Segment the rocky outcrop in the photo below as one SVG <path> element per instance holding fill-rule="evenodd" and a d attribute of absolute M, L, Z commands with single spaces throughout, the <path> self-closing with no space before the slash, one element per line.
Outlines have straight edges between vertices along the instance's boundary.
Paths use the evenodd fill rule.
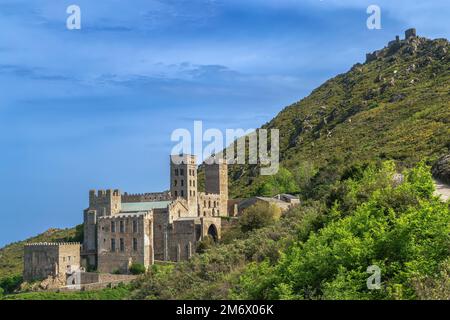
<path fill-rule="evenodd" d="M 438 179 L 445 183 L 450 184 L 450 154 L 447 154 L 440 158 L 435 164 L 432 169 L 433 176 L 437 179 Z"/>

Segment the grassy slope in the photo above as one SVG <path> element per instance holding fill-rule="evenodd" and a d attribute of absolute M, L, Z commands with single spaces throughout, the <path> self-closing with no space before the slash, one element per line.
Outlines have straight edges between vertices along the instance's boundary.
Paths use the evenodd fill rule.
<path fill-rule="evenodd" d="M 76 228 L 71 228 L 69 229 L 50 229 L 45 232 L 41 234 L 23 241 L 13 243 L 6 246 L 0 250 L 0 279 L 6 277 L 21 274 L 23 269 L 23 248 L 25 243 L 32 242 L 54 242 L 71 241 L 76 240 Z"/>
<path fill-rule="evenodd" d="M 304 162 L 312 163 L 319 171 L 333 162 L 342 167 L 366 160 L 385 159 L 395 159 L 400 165 L 409 166 L 424 158 L 432 160 L 447 151 L 450 146 L 450 92 L 450 45 L 446 39 L 430 40 L 421 38 L 417 51 L 413 54 L 409 53 L 415 43 L 404 43 L 398 51 L 393 52 L 386 48 L 380 59 L 364 64 L 356 64 L 348 73 L 337 76 L 313 91 L 311 95 L 281 111 L 275 118 L 262 128 L 280 128 L 280 154 L 282 158 L 282 165 L 291 169 Z M 237 197 L 253 194 L 263 178 L 257 175 L 258 170 L 250 166 L 237 166 L 230 169 L 231 193 Z"/>

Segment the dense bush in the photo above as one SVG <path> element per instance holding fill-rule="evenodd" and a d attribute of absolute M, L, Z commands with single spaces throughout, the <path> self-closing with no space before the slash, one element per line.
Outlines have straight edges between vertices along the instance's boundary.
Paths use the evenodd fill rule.
<path fill-rule="evenodd" d="M 243 214 L 240 219 L 239 222 L 242 231 L 247 232 L 261 228 L 272 224 L 279 219 L 281 214 L 281 210 L 273 204 L 269 204 L 264 202 L 258 202 L 244 210 Z"/>
<path fill-rule="evenodd" d="M 144 274 L 146 272 L 146 268 L 143 264 L 139 263 L 134 263 L 130 266 L 129 270 L 131 274 L 135 275 Z"/>
<path fill-rule="evenodd" d="M 297 241 L 288 249 L 277 264 L 273 266 L 265 262 L 251 264 L 239 279 L 238 285 L 233 289 L 234 296 L 239 298 L 304 299 L 411 299 L 419 297 L 417 279 L 429 278 L 441 269 L 441 264 L 450 256 L 450 211 L 448 205 L 433 197 L 433 186 L 429 168 L 422 164 L 416 168 L 405 173 L 405 182 L 397 187 L 391 178 L 395 172 L 392 163 L 386 163 L 381 170 L 368 169 L 359 181 L 351 180 L 346 182 L 346 193 L 342 201 L 350 201 L 345 207 L 355 207 L 351 212 L 340 212 L 338 200 L 330 212 L 329 223 L 323 228 L 311 234 L 306 241 Z M 382 273 L 382 288 L 378 290 L 368 290 L 366 283 L 368 276 L 366 269 L 372 265 L 380 266 Z"/>
<path fill-rule="evenodd" d="M 215 241 L 214 240 L 211 236 L 207 235 L 205 238 L 198 243 L 196 250 L 197 253 L 204 253 L 215 245 Z"/>
<path fill-rule="evenodd" d="M 299 186 L 297 183 L 296 179 L 303 179 L 307 180 L 307 177 L 304 177 L 302 171 L 298 171 L 296 176 L 288 170 L 286 168 L 280 167 L 278 172 L 274 175 L 267 176 L 265 181 L 260 185 L 258 189 L 257 194 L 263 196 L 271 196 L 282 193 L 287 193 L 294 194 L 299 192 Z"/>
<path fill-rule="evenodd" d="M 23 281 L 23 279 L 21 275 L 17 275 L 13 276 L 7 277 L 0 279 L 0 289 L 6 294 L 11 293 L 18 289 Z"/>

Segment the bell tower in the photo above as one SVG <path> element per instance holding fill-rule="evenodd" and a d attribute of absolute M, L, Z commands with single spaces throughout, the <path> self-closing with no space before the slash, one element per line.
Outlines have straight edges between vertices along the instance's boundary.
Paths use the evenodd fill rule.
<path fill-rule="evenodd" d="M 197 214 L 197 172 L 196 155 L 181 154 L 183 155 L 170 155 L 170 175 L 171 179 L 170 186 L 171 195 L 173 199 L 182 198 L 186 200 L 188 204 L 190 215 Z"/>

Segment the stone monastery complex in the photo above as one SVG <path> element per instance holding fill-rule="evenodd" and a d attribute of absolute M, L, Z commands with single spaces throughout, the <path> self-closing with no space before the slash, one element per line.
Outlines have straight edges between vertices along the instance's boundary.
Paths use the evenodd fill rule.
<path fill-rule="evenodd" d="M 157 261 L 170 261 L 175 262 L 189 259 L 195 251 L 199 241 L 209 236 L 216 241 L 220 239 L 223 217 L 236 216 L 245 208 L 259 201 L 271 202 L 284 210 L 298 203 L 298 199 L 288 195 L 279 195 L 274 198 L 257 197 L 241 200 L 228 200 L 228 168 L 224 161 L 212 164 L 204 164 L 205 180 L 205 192 L 198 192 L 197 164 L 195 156 L 191 155 L 170 156 L 170 191 L 155 193 L 134 194 L 122 193 L 118 190 L 89 190 L 89 207 L 84 210 L 84 243 L 32 243 L 25 246 L 24 255 L 24 281 L 52 278 L 58 279 L 60 286 L 65 285 L 68 276 L 75 272 L 82 274 L 81 283 L 98 282 L 99 275 L 92 281 L 92 273 L 84 270 L 95 270 L 100 274 L 127 274 L 132 264 L 141 264 L 147 268 Z"/>

